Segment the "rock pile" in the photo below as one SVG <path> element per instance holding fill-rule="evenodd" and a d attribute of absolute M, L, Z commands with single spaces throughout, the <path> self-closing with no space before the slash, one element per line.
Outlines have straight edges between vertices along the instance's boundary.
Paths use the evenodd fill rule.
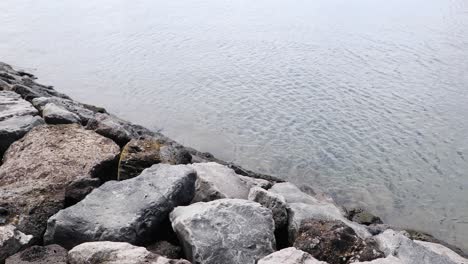
<path fill-rule="evenodd" d="M 124 263 L 129 264 L 183 264 L 187 263 L 208 264 L 346 264 L 350 263 L 399 264 L 468 264 L 467 259 L 443 245 L 414 239 L 406 232 L 391 229 L 378 218 L 361 210 L 345 211 L 328 198 L 306 194 L 294 185 L 266 175 L 258 174 L 216 159 L 212 155 L 187 148 L 160 134 L 115 117 L 101 108 L 79 103 L 47 86 L 37 84 L 31 74 L 15 70 L 6 64 L 0 63 L 0 154 L 2 161 L 0 168 L 0 263 L 15 264 L 39 263 L 70 264 Z"/>

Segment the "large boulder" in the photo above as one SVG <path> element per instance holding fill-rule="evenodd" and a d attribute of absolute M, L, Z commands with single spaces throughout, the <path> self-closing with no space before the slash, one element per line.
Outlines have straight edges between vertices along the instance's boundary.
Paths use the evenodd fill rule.
<path fill-rule="evenodd" d="M 251 181 L 246 180 L 247 177 L 236 174 L 232 169 L 218 163 L 212 162 L 206 163 L 196 163 L 191 165 L 197 172 L 196 193 L 193 202 L 208 201 L 219 199 L 227 198 L 248 199 L 249 189 L 267 181 L 259 179 L 255 179 Z"/>
<path fill-rule="evenodd" d="M 284 198 L 280 195 L 270 192 L 262 188 L 258 187 L 254 187 L 250 189 L 248 197 L 249 200 L 260 203 L 263 206 L 271 210 L 273 215 L 273 218 L 275 222 L 275 230 L 278 230 L 286 226 L 288 222 L 287 205 Z"/>
<path fill-rule="evenodd" d="M 299 250 L 293 247 L 289 247 L 276 252 L 269 255 L 259 260 L 257 264 L 328 264 L 318 260 L 313 257 L 309 254 L 301 250 Z"/>
<path fill-rule="evenodd" d="M 32 237 L 31 235 L 27 235 L 18 230 L 15 226 L 11 225 L 4 225 L 0 227 L 0 263 L 4 263 L 5 259 L 9 256 L 14 254 L 25 247 L 31 243 Z"/>
<path fill-rule="evenodd" d="M 33 246 L 15 254 L 7 259 L 5 264 L 67 264 L 68 251 L 61 247 L 57 245 L 49 245 L 47 246 Z"/>
<path fill-rule="evenodd" d="M 187 164 L 191 162 L 191 155 L 181 146 L 164 140 L 152 138 L 146 139 L 133 139 L 125 145 L 121 154 L 119 164 L 118 179 L 121 180 L 129 179 L 139 175 L 143 170 L 155 164 L 162 163 L 166 163 L 175 165 L 178 164 Z"/>
<path fill-rule="evenodd" d="M 90 119 L 94 117 L 96 113 L 105 112 L 105 110 L 97 108 L 71 100 L 59 97 L 40 97 L 32 99 L 32 103 L 33 105 L 42 112 L 45 110 L 47 105 L 52 104 L 74 114 L 79 117 L 82 124 L 85 125 L 88 121 Z"/>
<path fill-rule="evenodd" d="M 316 258 L 327 262 L 331 264 L 346 264 L 359 261 L 368 261 L 385 256 L 378 249 L 377 244 L 372 239 L 362 240 L 354 231 L 354 230 L 340 221 L 307 220 L 302 223 L 293 246 L 310 254 Z"/>
<path fill-rule="evenodd" d="M 134 244 L 144 244 L 150 242 L 159 231 L 160 226 L 167 218 L 170 211 L 177 206 L 188 204 L 193 197 L 196 177 L 195 171 L 186 165 L 177 165 L 157 164 L 143 171 L 140 176 L 124 181 L 111 181 L 94 190 L 80 202 L 57 213 L 49 219 L 44 239 L 45 243 L 55 243 L 69 249 L 81 243 L 91 241 L 115 241 L 128 242 Z"/>
<path fill-rule="evenodd" d="M 258 260 L 271 253 L 275 250 L 274 223 L 271 211 L 257 203 L 251 201 L 236 199 L 221 199 L 216 201 L 206 202 L 200 202 L 188 206 L 178 207 L 170 214 L 172 226 L 182 244 L 186 257 L 194 263 L 207 264 L 235 264 L 239 263 L 248 264 L 254 264 Z"/>
<path fill-rule="evenodd" d="M 60 107 L 53 103 L 48 103 L 44 108 L 42 111 L 42 115 L 45 121 L 49 124 L 64 124 L 81 123 L 81 120 L 79 116 L 69 111 L 62 107 Z"/>
<path fill-rule="evenodd" d="M 22 233 L 33 235 L 37 239 L 41 238 L 46 226 L 47 219 L 63 207 L 66 186 L 76 179 L 86 177 L 97 177 L 106 178 L 115 175 L 115 168 L 119 153 L 119 148 L 114 142 L 95 133 L 84 129 L 78 125 L 62 125 L 54 126 L 42 125 L 34 128 L 20 140 L 13 143 L 4 155 L 3 164 L 0 168 L 0 206 L 6 208 L 9 213 L 6 221 L 15 224 Z"/>
<path fill-rule="evenodd" d="M 179 260 L 172 260 L 150 252 L 143 247 L 139 247 L 123 242 L 112 242 L 107 241 L 103 242 L 91 242 L 80 244 L 69 251 L 69 264 L 99 264 L 103 263 L 108 264 L 190 264 L 190 262 L 181 259 Z"/>
<path fill-rule="evenodd" d="M 406 232 L 402 231 L 399 232 L 389 229 L 380 234 L 375 237 L 381 251 L 382 251 L 388 256 L 392 255 L 396 257 L 404 264 L 430 264 L 434 263 L 441 264 L 464 264 L 468 263 L 468 260 L 462 257 L 453 251 L 441 245 L 435 246 L 431 244 L 427 244 L 409 239 Z"/>

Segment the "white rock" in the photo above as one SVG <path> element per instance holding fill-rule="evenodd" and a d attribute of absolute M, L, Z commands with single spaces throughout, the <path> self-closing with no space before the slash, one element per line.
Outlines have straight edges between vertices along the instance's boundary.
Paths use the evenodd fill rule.
<path fill-rule="evenodd" d="M 265 257 L 258 261 L 258 264 L 328 264 L 325 262 L 319 261 L 306 252 L 299 250 L 293 247 L 289 247 L 291 248 L 286 248 L 271 254 Z"/>
<path fill-rule="evenodd" d="M 49 124 L 63 124 L 80 123 L 81 121 L 80 117 L 76 114 L 69 111 L 62 107 L 55 105 L 57 104 L 51 103 L 47 103 L 49 104 L 46 104 L 42 111 L 42 115 L 45 121 Z"/>

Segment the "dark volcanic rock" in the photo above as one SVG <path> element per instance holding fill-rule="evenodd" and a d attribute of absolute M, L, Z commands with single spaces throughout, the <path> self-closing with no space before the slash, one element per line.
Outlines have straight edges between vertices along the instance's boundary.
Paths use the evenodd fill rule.
<path fill-rule="evenodd" d="M 47 225 L 47 230 L 44 236 L 45 243 L 55 243 L 70 248 L 84 242 L 91 241 L 121 241 L 136 244 L 144 244 L 149 242 L 159 230 L 158 229 L 173 208 L 177 206 L 186 204 L 193 198 L 196 175 L 194 170 L 184 165 L 177 165 L 157 164 L 143 171 L 140 176 L 124 181 L 111 181 L 94 190 L 80 202 L 59 212 L 50 218 Z"/>
<path fill-rule="evenodd" d="M 67 258 L 68 252 L 63 248 L 57 245 L 50 245 L 48 246 L 33 246 L 22 251 L 10 257 L 6 260 L 6 264 L 67 264 Z"/>
<path fill-rule="evenodd" d="M 45 230 L 47 219 L 63 207 L 66 186 L 76 179 L 83 177 L 107 177 L 114 172 L 109 170 L 109 166 L 116 163 L 119 153 L 119 148 L 114 142 L 95 133 L 84 129 L 78 125 L 61 125 L 53 126 L 43 125 L 34 128 L 21 139 L 12 144 L 4 155 L 3 164 L 0 168 L 0 205 L 10 211 L 7 221 L 16 225 L 20 231 L 26 234 L 33 234 L 36 240 L 40 240 Z"/>
<path fill-rule="evenodd" d="M 111 242 L 107 241 L 105 242 L 90 242 L 81 244 L 73 248 L 69 253 L 69 264 L 137 264 L 190 264 L 190 261 L 169 259 L 153 253 L 142 247 L 138 247 L 125 242 Z"/>
<path fill-rule="evenodd" d="M 178 164 L 187 164 L 191 162 L 191 156 L 182 146 L 159 139 L 152 139 L 134 139 L 126 144 L 122 151 L 119 163 L 118 179 L 121 180 L 132 178 L 138 175 L 145 169 L 155 164 L 162 163 L 166 163 L 175 165 Z"/>
<path fill-rule="evenodd" d="M 67 207 L 75 204 L 83 199 L 94 189 L 101 185 L 101 180 L 98 178 L 94 178 L 84 177 L 76 180 L 72 182 L 66 187 L 65 192 L 65 206 Z"/>
<path fill-rule="evenodd" d="M 53 103 L 49 103 L 43 108 L 42 113 L 42 115 L 47 124 L 64 124 L 81 123 L 81 120 L 79 116 L 63 108 L 58 106 Z"/>
<path fill-rule="evenodd" d="M 331 264 L 345 264 L 358 261 L 369 261 L 378 258 L 383 257 L 383 253 L 379 251 L 376 243 L 370 239 L 366 241 L 362 240 L 354 231 L 354 230 L 342 222 L 338 221 L 309 220 L 302 222 L 296 239 L 293 246 L 310 254 L 316 258 L 327 262 Z"/>
<path fill-rule="evenodd" d="M 348 219 L 363 225 L 382 224 L 383 224 L 383 221 L 378 217 L 363 209 L 359 208 L 355 208 L 348 211 Z"/>
<path fill-rule="evenodd" d="M 259 259 L 275 251 L 274 224 L 271 211 L 257 203 L 250 201 L 238 199 L 221 199 L 210 202 L 201 202 L 186 206 L 177 207 L 170 215 L 172 225 L 180 240 L 187 258 L 194 263 L 215 264 L 236 264 L 240 263 L 247 264 L 254 264 Z"/>

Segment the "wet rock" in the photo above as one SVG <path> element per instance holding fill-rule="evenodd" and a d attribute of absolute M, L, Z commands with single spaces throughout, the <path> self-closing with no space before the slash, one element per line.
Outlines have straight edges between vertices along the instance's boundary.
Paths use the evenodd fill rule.
<path fill-rule="evenodd" d="M 57 97 L 39 97 L 32 100 L 32 104 L 38 109 L 39 109 L 42 113 L 48 104 L 53 104 L 72 113 L 80 118 L 80 122 L 84 125 L 88 122 L 89 119 L 93 118 L 96 113 L 99 113 L 99 110 L 91 108 L 84 104 L 71 100 L 63 98 Z"/>
<path fill-rule="evenodd" d="M 10 257 L 6 260 L 6 264 L 67 264 L 67 258 L 68 252 L 63 248 L 57 245 L 50 245 L 48 246 L 33 246 L 22 251 Z"/>
<path fill-rule="evenodd" d="M 223 165 L 213 162 L 207 163 L 196 163 L 191 165 L 197 172 L 196 193 L 193 202 L 205 201 L 209 201 L 226 198 L 232 198 L 247 199 L 249 191 L 251 187 L 247 182 L 243 180 L 231 169 Z"/>
<path fill-rule="evenodd" d="M 24 100 L 17 94 L 13 92 L 9 91 L 0 91 L 0 121 L 5 120 L 12 117 L 23 116 L 30 116 L 37 115 L 38 111 L 28 102 Z"/>
<path fill-rule="evenodd" d="M 132 178 L 140 174 L 145 169 L 155 164 L 162 163 L 166 163 L 175 165 L 178 164 L 187 164 L 191 162 L 191 155 L 181 146 L 167 141 L 151 138 L 149 139 L 133 139 L 125 145 L 122 151 L 119 163 L 118 179 L 123 180 Z"/>
<path fill-rule="evenodd" d="M 184 165 L 177 165 L 157 164 L 143 171 L 140 176 L 124 181 L 111 181 L 94 190 L 78 203 L 59 212 L 50 218 L 47 225 L 47 230 L 44 236 L 45 243 L 53 243 L 58 244 L 66 248 L 70 248 L 84 242 L 93 241 L 120 241 L 135 244 L 147 244 L 157 232 L 161 224 L 167 217 L 170 211 L 176 206 L 186 204 L 193 198 L 196 175 L 194 170 Z"/>
<path fill-rule="evenodd" d="M 172 260 L 150 252 L 143 247 L 134 246 L 128 243 L 120 242 L 91 242 L 80 244 L 69 251 L 69 264 L 83 264 L 87 263 L 92 264 L 104 263 L 109 264 L 190 264 L 190 262 L 183 260 Z"/>
<path fill-rule="evenodd" d="M 136 125 L 130 123 L 113 116 L 106 114 L 97 113 L 93 118 L 88 121 L 86 128 L 94 131 L 100 134 L 113 140 L 122 147 L 126 144 L 132 139 L 137 139 L 146 137 L 150 137 L 156 134 L 140 126 Z"/>
<path fill-rule="evenodd" d="M 318 260 L 313 257 L 309 254 L 301 250 L 299 250 L 293 247 L 289 247 L 276 252 L 269 255 L 265 257 L 258 261 L 258 264 L 328 264 Z"/>
<path fill-rule="evenodd" d="M 416 242 L 408 238 L 406 232 L 399 232 L 389 229 L 375 237 L 381 251 L 383 251 L 387 257 L 388 256 L 392 255 L 396 257 L 404 264 L 430 264 L 434 263 L 441 264 L 453 264 L 468 263 L 468 261 L 449 249 L 441 245 L 434 247 L 423 245 L 419 242 Z"/>
<path fill-rule="evenodd" d="M 64 124 L 81 123 L 81 120 L 79 116 L 63 108 L 58 106 L 53 103 L 49 103 L 43 108 L 42 113 L 42 115 L 47 124 Z"/>
<path fill-rule="evenodd" d="M 84 129 L 78 125 L 60 125 L 54 126 L 42 125 L 34 128 L 21 139 L 12 144 L 4 155 L 3 164 L 0 168 L 0 185 L 2 189 L 0 193 L 0 206 L 7 208 L 10 213 L 6 222 L 14 222 L 18 229 L 24 233 L 34 235 L 35 239 L 40 240 L 45 230 L 47 219 L 63 207 L 66 186 L 76 179 L 83 177 L 99 177 L 106 178 L 113 174 L 119 152 L 119 148 L 114 142 L 95 133 Z"/>
<path fill-rule="evenodd" d="M 263 206 L 271 210 L 273 215 L 273 218 L 275 222 L 275 231 L 286 226 L 288 221 L 287 206 L 285 200 L 282 196 L 268 191 L 262 188 L 258 187 L 254 187 L 250 189 L 248 197 L 249 200 L 260 203 Z"/>
<path fill-rule="evenodd" d="M 24 116 L 16 116 L 8 118 L 4 120 L 0 121 L 0 139 L 1 137 L 0 146 L 0 159 L 4 153 L 12 143 L 20 139 L 29 131 L 34 127 L 40 125 L 45 124 L 44 120 L 38 116 L 26 115 Z"/>
<path fill-rule="evenodd" d="M 172 244 L 166 241 L 158 241 L 145 248 L 153 253 L 172 259 L 179 259 L 183 257 L 182 250 L 182 248 L 178 246 Z"/>
<path fill-rule="evenodd" d="M 94 178 L 84 177 L 76 180 L 72 182 L 66 187 L 65 192 L 65 207 L 68 207 L 77 203 L 83 199 L 94 189 L 101 185 L 101 180 L 98 178 Z"/>
<path fill-rule="evenodd" d="M 206 203 L 201 202 L 186 206 L 181 206 L 174 209 L 170 216 L 173 228 L 180 240 L 187 258 L 194 263 L 213 264 L 223 263 L 226 264 L 235 264 L 239 263 L 248 264 L 254 264 L 259 259 L 271 253 L 275 250 L 275 240 L 273 232 L 274 224 L 271 211 L 257 203 L 251 201 L 236 199 L 222 199 Z"/>
<path fill-rule="evenodd" d="M 307 220 L 302 222 L 293 246 L 310 254 L 316 258 L 327 262 L 331 264 L 346 264 L 358 261 L 369 261 L 374 259 L 383 257 L 383 253 L 379 251 L 376 243 L 370 240 L 366 241 L 362 240 L 354 231 L 354 230 L 340 221 Z"/>
<path fill-rule="evenodd" d="M 4 262 L 6 258 L 14 254 L 29 245 L 32 239 L 32 235 L 27 235 L 18 230 L 15 226 L 11 225 L 2 225 L 0 228 L 0 263 Z"/>
<path fill-rule="evenodd" d="M 23 99 L 30 101 L 34 99 L 34 98 L 45 97 L 58 97 L 68 99 L 70 99 L 67 95 L 60 93 L 56 91 L 50 86 L 46 86 L 35 83 L 31 81 L 32 82 L 26 83 L 13 85 L 12 90 L 18 94 L 20 94 Z"/>
<path fill-rule="evenodd" d="M 355 208 L 348 211 L 348 219 L 354 222 L 356 222 L 363 225 L 382 224 L 383 224 L 383 222 L 380 218 L 361 208 Z"/>

